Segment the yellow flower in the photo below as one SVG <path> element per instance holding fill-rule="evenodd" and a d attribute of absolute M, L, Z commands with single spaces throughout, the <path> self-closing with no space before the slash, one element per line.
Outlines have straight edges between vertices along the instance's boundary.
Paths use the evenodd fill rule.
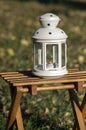
<path fill-rule="evenodd" d="M 14 50 L 12 48 L 8 48 L 7 51 L 10 56 L 14 56 L 15 54 Z"/>
<path fill-rule="evenodd" d="M 70 116 L 70 113 L 68 112 L 66 112 L 64 116 L 65 118 Z"/>
<path fill-rule="evenodd" d="M 46 106 L 45 110 L 45 114 L 48 114 L 49 112 L 49 110 Z"/>
<path fill-rule="evenodd" d="M 24 39 L 20 39 L 22 40 L 20 41 L 22 45 L 27 46 L 28 46 L 29 43 L 28 40 Z"/>
<path fill-rule="evenodd" d="M 78 55 L 78 60 L 81 65 L 83 63 L 85 59 L 84 56 L 80 55 L 79 57 Z"/>

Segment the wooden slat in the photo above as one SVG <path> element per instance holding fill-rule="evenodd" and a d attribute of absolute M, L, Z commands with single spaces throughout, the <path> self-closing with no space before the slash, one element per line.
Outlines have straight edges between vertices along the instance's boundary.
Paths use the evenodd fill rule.
<path fill-rule="evenodd" d="M 24 85 L 38 84 L 42 84 L 47 83 L 45 84 L 58 83 L 64 83 L 69 82 L 67 83 L 72 82 L 86 81 L 86 77 L 82 77 L 80 78 L 74 78 L 66 79 L 66 78 L 59 80 L 61 79 L 57 80 L 46 80 L 48 81 L 44 80 L 38 80 L 40 81 L 36 80 L 29 80 L 28 78 L 23 80 L 22 79 L 20 80 L 13 81 L 9 80 L 8 82 L 12 83 L 14 86 L 16 85 L 20 86 L 21 84 Z"/>
<path fill-rule="evenodd" d="M 28 74 L 27 76 L 21 73 L 16 73 L 18 74 L 12 73 L 14 74 L 7 74 L 9 75 L 5 74 L 4 75 L 2 74 L 1 76 L 6 79 L 15 79 L 15 80 L 19 78 L 21 78 L 21 76 L 26 76 L 27 77 L 31 80 L 35 79 L 36 80 L 41 80 L 41 78 L 37 77 L 30 77 Z M 82 72 L 77 72 L 69 73 L 66 75 L 62 76 L 63 79 L 64 77 L 66 78 L 69 77 L 67 78 L 71 77 L 75 77 L 75 79 L 78 75 L 78 77 L 81 76 L 79 77 L 84 76 L 86 75 L 86 71 L 80 71 Z M 57 79 L 58 79 L 58 78 L 57 77 Z M 47 79 L 46 78 L 46 80 L 47 80 Z"/>
<path fill-rule="evenodd" d="M 64 85 L 52 86 L 47 86 L 37 87 L 37 91 L 43 91 L 50 90 L 54 90 L 67 89 L 73 89 L 74 88 L 74 84 L 70 84 L 68 85 Z M 23 92 L 29 92 L 29 89 L 27 88 L 20 88 L 20 91 Z M 83 86 L 84 88 L 84 85 Z"/>
<path fill-rule="evenodd" d="M 35 78 L 33 77 L 33 78 L 27 78 L 28 80 L 30 80 L 30 81 L 32 80 L 33 81 L 34 80 L 34 81 L 45 81 L 45 80 L 48 81 L 48 80 L 59 80 L 60 79 L 60 80 L 67 79 L 68 78 L 68 80 L 73 78 L 81 78 L 81 77 L 86 77 L 86 74 L 82 74 L 82 75 L 65 75 L 65 76 L 59 78 L 56 78 L 55 79 L 54 78 L 52 79 L 53 78 L 41 79 L 41 78 Z M 22 78 L 23 76 L 22 77 L 19 77 L 17 78 L 17 77 L 12 77 L 13 78 L 5 77 L 5 79 L 13 79 L 13 81 L 17 80 L 18 78 Z M 28 76 L 25 76 L 28 77 Z M 12 81 L 12 80 L 11 80 Z"/>
<path fill-rule="evenodd" d="M 77 81 L 75 82 L 80 81 L 86 81 L 86 75 L 84 76 L 79 77 L 78 75 L 76 76 L 72 77 L 74 76 L 66 77 L 66 76 L 61 78 L 55 79 L 50 79 L 52 80 L 48 79 L 39 79 L 39 80 L 32 78 L 34 79 L 29 79 L 29 78 L 22 80 L 11 80 L 10 78 L 10 82 L 14 84 L 17 83 L 22 83 L 33 84 L 34 81 L 34 84 L 38 84 L 47 83 L 47 84 L 52 83 L 58 83 L 63 82 L 61 83 L 66 82 L 73 82 Z"/>
<path fill-rule="evenodd" d="M 86 76 L 86 73 L 84 72 L 80 73 L 70 73 L 66 75 L 62 76 L 62 78 L 67 77 L 65 78 L 70 77 L 78 77 L 76 76 L 80 77 L 78 76 L 82 77 L 80 76 Z M 20 76 L 25 76 L 27 75 L 19 74 L 18 75 L 6 76 L 7 75 L 3 76 L 3 75 L 1 76 L 8 79 L 12 77 L 13 78 L 20 77 L 18 76 L 22 77 Z M 36 79 L 41 80 L 43 78 L 33 77 L 29 77 L 27 74 L 28 79 Z M 50 78 L 45 79 L 47 80 L 50 79 Z M 59 77 L 55 78 L 56 79 L 59 79 L 57 78 Z M 51 78 L 51 79 L 55 79 L 53 78 Z M 61 77 L 60 76 L 60 78 L 61 78 Z"/>
<path fill-rule="evenodd" d="M 13 84 L 15 84 L 18 83 L 16 84 L 23 83 L 28 83 L 28 85 L 29 85 L 33 84 L 34 81 L 34 84 L 41 84 L 45 83 L 47 84 L 51 83 L 49 84 L 54 83 L 62 83 L 69 82 L 67 83 L 72 82 L 86 81 L 86 75 L 85 77 L 83 76 L 81 77 L 77 78 L 79 77 L 75 78 L 71 78 L 67 79 L 66 78 L 59 80 L 61 79 L 57 80 L 38 80 L 40 81 L 36 80 L 31 80 L 27 78 L 23 77 L 23 78 L 16 80 L 11 80 L 13 79 L 6 80 L 9 82 Z"/>
<path fill-rule="evenodd" d="M 17 72 L 10 72 L 12 73 L 9 72 L 7 73 L 2 73 L 1 76 L 4 77 L 11 77 L 12 76 L 13 77 L 17 75 L 22 76 L 20 75 L 25 75 L 25 74 Z M 66 76 L 77 75 L 78 74 L 79 75 L 83 74 L 84 76 L 86 73 L 86 71 L 78 71 L 74 72 L 71 72 L 67 74 L 66 75 Z M 34 78 L 39 79 L 39 77 L 31 77 L 29 74 L 29 72 L 27 76 L 30 78 Z"/>
<path fill-rule="evenodd" d="M 28 76 L 21 76 L 23 77 L 15 78 L 15 77 L 10 79 L 10 78 L 6 80 L 9 82 L 15 82 L 19 81 L 19 82 L 23 81 L 27 80 L 25 81 L 29 81 L 33 80 L 32 78 L 28 78 Z M 38 80 L 35 78 L 34 78 L 34 80 Z"/>
<path fill-rule="evenodd" d="M 8 75 L 2 75 L 2 77 L 9 77 L 10 78 L 11 77 L 22 76 L 24 75 L 20 73 L 16 74 L 12 74 Z"/>
<path fill-rule="evenodd" d="M 16 76 L 12 77 L 14 76 L 10 77 L 2 77 L 6 80 L 17 79 L 23 78 L 27 78 L 29 76 L 22 75 L 20 76 Z"/>
<path fill-rule="evenodd" d="M 6 75 L 11 74 L 16 74 L 20 72 L 0 72 L 0 75 L 5 75 L 8 74 Z"/>
<path fill-rule="evenodd" d="M 69 76 L 67 77 L 72 76 L 78 76 L 76 75 L 80 76 L 78 75 L 82 76 L 80 75 L 86 75 L 86 71 L 80 71 L 82 72 L 77 72 L 69 73 L 61 77 L 67 76 L 65 77 Z M 4 75 L 3 74 L 0 76 L 5 77 L 12 77 L 24 75 L 25 74 L 19 73 L 17 74 L 13 74 L 9 75 L 11 74 L 7 75 L 8 74 Z M 30 78 L 35 79 L 33 78 L 38 79 L 42 79 L 38 77 L 32 77 L 28 75 L 30 74 L 27 75 L 29 79 Z M 53 78 L 55 77 L 50 77 Z"/>
<path fill-rule="evenodd" d="M 30 81 L 26 82 L 13 83 L 13 87 L 14 86 L 18 87 L 22 85 L 24 86 L 27 85 L 33 85 L 46 84 L 59 83 L 71 83 L 69 82 L 73 83 L 71 82 L 77 82 L 86 80 L 86 78 L 84 79 L 79 79 L 81 80 L 74 79 L 76 80 L 73 79 L 69 81 L 68 80 L 58 81 L 53 81 L 55 82 L 51 81 L 45 82 L 47 81 L 40 82 L 36 82 L 32 81 L 34 82 L 28 82 Z"/>
<path fill-rule="evenodd" d="M 8 82 L 15 82 L 19 81 L 19 82 L 23 81 L 28 80 L 28 77 L 26 76 L 22 76 L 24 77 L 16 78 L 7 79 Z"/>
<path fill-rule="evenodd" d="M 69 82 L 73 82 L 86 81 L 86 71 L 74 71 L 73 69 L 73 73 L 71 70 L 70 73 L 67 74 L 59 78 L 51 79 L 53 78 L 48 78 L 46 79 L 45 77 L 45 79 L 37 77 L 31 77 L 31 74 L 30 76 L 28 71 L 28 75 L 24 75 L 23 73 L 16 72 L 12 72 L 2 73 L 1 76 L 3 78 L 8 82 L 12 83 L 14 86 L 27 85 L 38 84 L 42 84 L 46 83 L 47 84 L 56 83 L 60 83 L 60 82 L 64 83 Z"/>
<path fill-rule="evenodd" d="M 75 76 L 71 76 L 67 77 L 67 76 L 55 79 L 40 79 L 32 78 L 28 78 L 28 76 L 23 76 L 19 77 L 21 76 L 12 77 L 8 78 L 10 77 L 5 77 L 4 79 L 11 82 L 21 82 L 23 80 L 24 81 L 25 79 L 26 82 L 31 81 L 29 82 L 35 81 L 33 82 L 37 82 L 41 81 L 39 82 L 45 81 L 46 81 L 46 82 L 50 80 L 53 81 L 57 81 L 61 80 L 59 81 L 66 79 L 70 80 L 73 79 L 77 79 L 86 78 L 86 75 L 77 76 L 79 75 Z"/>
<path fill-rule="evenodd" d="M 38 86 L 37 91 L 41 91 L 52 90 L 65 89 L 73 89 L 74 88 L 74 84 L 68 84 L 70 85 L 65 85 L 53 86 L 55 87 L 51 86 L 47 86 L 39 87 Z"/>

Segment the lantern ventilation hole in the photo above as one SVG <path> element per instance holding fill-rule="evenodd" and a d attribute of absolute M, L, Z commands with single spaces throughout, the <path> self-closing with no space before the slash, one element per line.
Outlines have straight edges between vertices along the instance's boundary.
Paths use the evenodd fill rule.
<path fill-rule="evenodd" d="M 50 23 L 46 24 L 49 26 L 50 26 Z"/>
<path fill-rule="evenodd" d="M 37 34 L 39 33 L 38 31 Z"/>
<path fill-rule="evenodd" d="M 50 36 L 52 33 L 53 32 L 49 32 Z"/>
<path fill-rule="evenodd" d="M 50 15 L 50 17 L 53 17 L 53 15 Z"/>
<path fill-rule="evenodd" d="M 61 33 L 64 33 L 62 30 Z"/>

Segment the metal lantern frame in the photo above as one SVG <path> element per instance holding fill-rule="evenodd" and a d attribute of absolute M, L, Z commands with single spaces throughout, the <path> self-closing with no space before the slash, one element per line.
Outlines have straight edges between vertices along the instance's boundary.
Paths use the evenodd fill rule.
<path fill-rule="evenodd" d="M 37 30 L 32 37 L 34 40 L 34 65 L 33 74 L 37 76 L 44 77 L 57 77 L 61 76 L 65 74 L 67 74 L 67 66 L 66 68 L 67 62 L 67 46 L 66 42 L 67 36 L 63 30 L 59 28 L 56 28 L 56 27 L 59 22 L 59 17 L 51 13 L 48 13 L 41 16 L 40 19 L 41 24 L 43 27 Z"/>

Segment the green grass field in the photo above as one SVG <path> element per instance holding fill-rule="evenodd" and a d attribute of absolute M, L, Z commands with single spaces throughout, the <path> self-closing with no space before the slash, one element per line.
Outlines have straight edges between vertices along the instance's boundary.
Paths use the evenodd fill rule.
<path fill-rule="evenodd" d="M 32 38 L 31 38 L 33 34 L 36 29 L 40 28 L 39 17 L 40 16 L 44 14 L 44 13 L 51 12 L 59 16 L 61 19 L 59 26 L 61 28 L 65 31 L 68 36 L 67 44 L 68 46 L 68 68 L 73 68 L 77 67 L 81 70 L 86 70 L 86 10 L 72 5 L 60 4 L 56 3 L 52 4 L 44 4 L 39 2 L 29 1 L 25 2 L 13 1 L 0 1 L 0 71 L 13 71 L 28 70 L 33 68 L 33 45 Z M 41 92 L 36 96 L 31 97 L 29 94 L 23 94 L 23 99 L 22 97 L 21 105 L 24 122 L 25 130 L 71 130 L 73 125 L 73 114 L 71 109 L 71 105 L 69 100 L 69 96 L 67 91 L 62 90 L 60 91 L 53 91 Z M 0 80 L 0 130 L 4 130 L 10 106 L 10 95 L 8 85 L 2 80 Z M 81 101 L 83 96 L 84 92 L 79 94 L 80 101 Z"/>

